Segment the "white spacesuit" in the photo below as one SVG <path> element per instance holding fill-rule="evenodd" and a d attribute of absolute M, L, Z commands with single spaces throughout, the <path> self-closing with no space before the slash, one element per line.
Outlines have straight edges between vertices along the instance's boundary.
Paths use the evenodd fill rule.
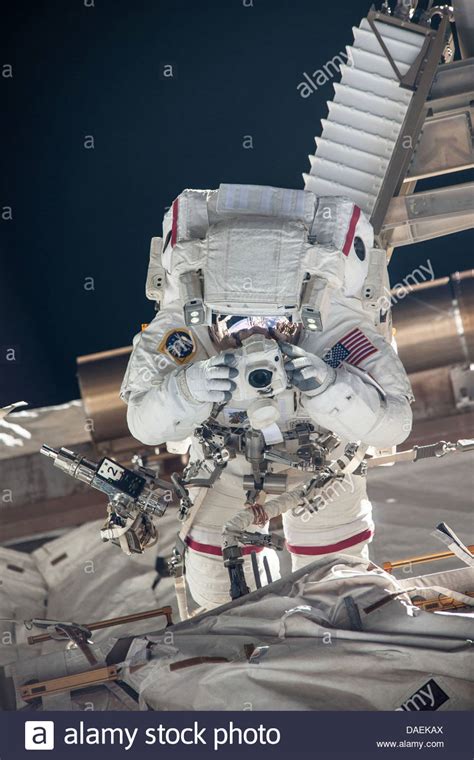
<path fill-rule="evenodd" d="M 308 472 L 284 464 L 285 452 L 302 457 L 311 441 L 332 432 L 335 442 L 331 457 L 338 457 L 350 441 L 381 449 L 401 443 L 411 430 L 411 387 L 392 345 L 390 315 L 380 308 L 388 281 L 384 252 L 374 248 L 372 227 L 352 201 L 338 197 L 316 198 L 311 192 L 254 186 L 221 185 L 218 191 L 183 191 L 165 217 L 163 239 L 153 239 L 146 293 L 161 304 L 155 319 L 137 336 L 122 388 L 122 398 L 127 402 L 129 431 L 141 442 L 151 445 L 182 442 L 180 451 L 190 447 L 190 460 L 204 477 L 210 471 L 195 429 L 210 418 L 225 431 L 235 430 L 237 442 L 252 427 L 268 449 L 283 455 L 283 460 L 266 460 L 260 477 L 254 459 L 237 448 L 213 486 L 197 494 L 194 517 L 186 539 L 185 575 L 193 599 L 207 609 L 229 601 L 229 579 L 222 557 L 221 541 L 223 524 L 247 503 L 256 511 L 254 530 L 262 530 L 265 498 L 308 479 Z M 294 570 L 324 555 L 342 552 L 365 557 L 374 529 L 364 476 L 350 474 L 320 500 L 318 511 L 292 510 L 283 515 L 284 531 Z M 287 377 L 280 388 L 259 392 L 249 387 L 238 349 L 252 333 L 279 346 Z M 243 555 L 255 550 L 261 577 L 278 577 L 278 560 L 273 549 L 246 547 Z M 244 565 L 248 587 L 255 588 L 248 555 Z"/>

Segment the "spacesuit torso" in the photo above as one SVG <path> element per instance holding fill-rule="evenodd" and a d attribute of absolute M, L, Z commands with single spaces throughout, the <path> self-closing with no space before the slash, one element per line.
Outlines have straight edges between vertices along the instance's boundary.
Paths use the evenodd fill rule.
<path fill-rule="evenodd" d="M 278 408 L 277 436 L 274 425 L 263 431 L 267 445 L 276 451 L 293 453 L 298 444 L 286 433 L 306 425 L 313 430 L 312 437 L 331 432 L 339 441 L 330 456 L 338 457 L 348 443 L 357 441 L 376 448 L 387 448 L 403 441 L 409 434 L 411 389 L 403 368 L 394 350 L 383 334 L 385 325 L 376 324 L 372 312 L 364 307 L 355 288 L 336 287 L 333 279 L 326 298 L 323 329 L 303 332 L 297 344 L 306 353 L 320 358 L 334 370 L 334 381 L 321 393 L 310 396 L 294 387 L 287 388 L 273 399 Z M 133 436 L 147 444 L 173 443 L 190 448 L 190 462 L 203 462 L 203 450 L 194 431 L 209 417 L 225 429 L 238 431 L 248 425 L 246 400 L 231 401 L 218 407 L 193 399 L 183 379 L 186 367 L 218 353 L 206 324 L 194 326 L 184 319 L 182 291 L 168 272 L 168 293 L 162 309 L 142 333 L 135 338 L 133 352 L 122 387 L 122 397 L 128 402 L 128 423 Z M 367 497 L 365 476 L 350 474 L 322 496 L 317 511 L 290 511 L 283 515 L 284 531 L 294 570 L 322 555 L 340 552 L 365 555 L 373 533 L 371 506 Z M 208 608 L 229 601 L 229 582 L 222 560 L 221 537 L 223 524 L 244 506 L 246 498 L 245 476 L 252 474 L 252 465 L 238 450 L 213 486 L 201 495 L 200 505 L 187 536 L 186 576 L 193 598 L 200 606 Z M 278 561 L 272 549 L 261 549 L 257 555 L 263 583 L 269 572 L 273 580 L 278 576 Z M 270 474 L 287 474 L 287 489 L 308 478 L 308 473 L 271 461 L 267 470 Z M 247 556 L 245 567 L 248 585 L 252 588 L 254 584 Z M 333 250 L 328 244 L 325 230 L 324 251 Z M 365 284 L 371 274 L 364 271 Z M 346 275 L 353 265 L 347 262 Z"/>

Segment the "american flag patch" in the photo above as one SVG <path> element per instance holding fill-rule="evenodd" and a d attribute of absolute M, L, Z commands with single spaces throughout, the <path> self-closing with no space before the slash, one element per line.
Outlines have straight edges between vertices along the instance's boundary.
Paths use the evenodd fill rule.
<path fill-rule="evenodd" d="M 336 369 L 344 362 L 357 366 L 365 359 L 372 355 L 378 350 L 359 328 L 354 328 L 329 350 L 325 355 L 323 359 L 327 364 Z"/>

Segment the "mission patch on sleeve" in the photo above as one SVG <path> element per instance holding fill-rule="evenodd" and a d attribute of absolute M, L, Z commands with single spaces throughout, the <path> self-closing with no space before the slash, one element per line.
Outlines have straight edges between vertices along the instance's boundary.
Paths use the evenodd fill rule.
<path fill-rule="evenodd" d="M 169 356 L 172 360 L 178 364 L 183 364 L 191 360 L 196 352 L 196 345 L 193 337 L 190 331 L 185 328 L 177 328 L 169 331 L 164 335 L 158 347 L 158 351 Z"/>

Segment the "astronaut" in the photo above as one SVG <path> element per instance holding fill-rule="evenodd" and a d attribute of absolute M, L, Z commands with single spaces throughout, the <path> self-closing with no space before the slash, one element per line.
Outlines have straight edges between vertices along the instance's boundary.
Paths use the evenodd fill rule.
<path fill-rule="evenodd" d="M 152 241 L 146 294 L 160 305 L 154 320 L 136 337 L 120 395 L 128 403 L 127 418 L 132 435 L 146 445 L 168 444 L 169 450 L 188 451 L 195 470 L 205 476 L 211 469 L 203 451 L 202 425 L 209 421 L 235 444 L 234 453 L 210 488 L 194 490 L 189 530 L 186 535 L 185 576 L 192 598 L 206 610 L 229 601 L 229 579 L 222 559 L 221 534 L 227 520 L 246 505 L 256 513 L 254 530 L 265 530 L 265 500 L 308 479 L 308 472 L 284 463 L 305 455 L 317 441 L 332 439 L 334 458 L 355 442 L 369 450 L 390 448 L 404 441 L 410 432 L 412 392 L 404 369 L 392 345 L 390 314 L 382 309 L 388 283 L 385 252 L 375 247 L 372 227 L 362 211 L 348 199 L 336 197 L 317 198 L 311 192 L 259 186 L 221 185 L 218 190 L 186 190 L 176 199 L 164 219 L 163 236 Z M 374 528 L 364 474 L 349 474 L 319 509 L 287 512 L 283 516 L 283 528 L 294 571 L 320 557 L 344 552 L 367 559 Z M 255 561 L 262 579 L 279 577 L 278 558 L 271 548 L 244 547 L 245 571 L 248 588 L 255 588 Z M 251 387 L 249 369 L 254 351 L 265 360 L 254 377 L 261 382 L 266 370 L 278 380 L 271 388 Z M 265 370 L 268 357 L 276 367 Z M 247 555 L 254 550 L 253 569 Z"/>

